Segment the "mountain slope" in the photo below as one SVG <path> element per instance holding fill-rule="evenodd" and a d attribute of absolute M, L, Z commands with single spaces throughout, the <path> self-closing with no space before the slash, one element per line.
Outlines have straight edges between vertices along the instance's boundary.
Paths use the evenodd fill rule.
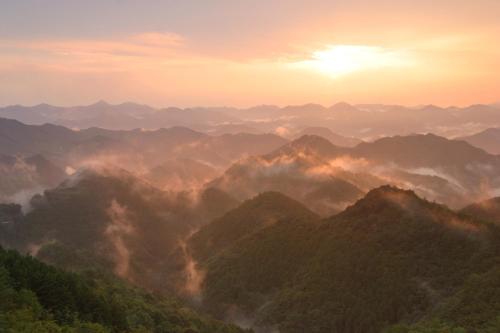
<path fill-rule="evenodd" d="M 353 155 L 362 157 L 386 163 L 393 162 L 404 167 L 416 168 L 423 167 L 456 166 L 464 166 L 472 161 L 476 163 L 499 163 L 499 159 L 485 152 L 462 141 L 451 140 L 431 134 L 417 135 L 389 137 L 383 138 L 371 143 L 362 143 L 353 150 Z"/>
<path fill-rule="evenodd" d="M 203 227 L 189 239 L 188 246 L 193 259 L 197 262 L 198 270 L 204 274 L 202 294 L 204 307 L 216 315 L 226 316 L 236 321 L 239 315 L 247 316 L 254 311 L 292 276 L 307 258 L 308 248 L 305 236 L 319 225 L 319 217 L 301 204 L 277 192 L 266 192 L 246 201 L 238 207 Z M 233 302 L 236 297 L 239 301 Z"/>
<path fill-rule="evenodd" d="M 319 217 L 301 204 L 277 192 L 266 192 L 246 201 L 238 207 L 228 212 L 221 217 L 204 226 L 190 238 L 189 245 L 194 257 L 199 261 L 203 261 L 223 251 L 239 241 L 243 238 L 252 235 L 260 230 L 271 226 L 279 221 L 295 218 L 303 218 L 307 220 L 315 220 Z"/>
<path fill-rule="evenodd" d="M 118 280 L 95 274 L 80 275 L 66 272 L 44 264 L 31 257 L 24 257 L 13 251 L 7 251 L 0 248 L 0 330 L 8 332 L 135 332 L 141 331 L 156 332 L 221 332 L 234 333 L 243 331 L 234 326 L 225 324 L 197 314 L 171 299 L 162 298 L 131 287 Z"/>
<path fill-rule="evenodd" d="M 500 197 L 496 197 L 488 200 L 483 201 L 469 205 L 461 210 L 462 213 L 473 217 L 479 219 L 495 223 L 500 224 Z"/>
<path fill-rule="evenodd" d="M 95 127 L 79 130 L 71 130 L 65 127 L 48 124 L 40 125 L 27 125 L 15 120 L 0 118 L 0 154 L 24 158 L 28 156 L 41 155 L 63 168 L 69 167 L 74 169 L 98 162 L 105 162 L 109 164 L 117 165 L 130 171 L 145 173 L 166 163 L 178 160 L 180 161 L 191 160 L 198 163 L 208 164 L 212 168 L 225 168 L 235 161 L 247 156 L 266 154 L 287 143 L 287 140 L 273 134 L 252 134 L 242 133 L 213 136 L 196 131 L 186 127 L 176 126 L 151 130 L 136 129 L 130 130 L 113 130 Z M 182 183 L 181 186 L 188 186 L 188 183 Z"/>
<path fill-rule="evenodd" d="M 78 141 L 78 136 L 76 132 L 61 126 L 46 124 L 37 126 L 31 125 L 27 125 L 15 120 L 0 118 L 0 154 L 13 155 L 19 154 L 30 155 L 41 154 L 50 158 L 62 153 Z"/>
<path fill-rule="evenodd" d="M 33 209 L 7 229 L 11 246 L 31 253 L 46 261 L 64 267 L 78 269 L 89 266 L 95 266 L 114 271 L 117 275 L 143 286 L 164 291 L 167 287 L 168 254 L 177 248 L 179 242 L 200 222 L 195 205 L 181 196 L 174 196 L 153 187 L 123 170 L 110 168 L 83 170 L 59 186 L 34 197 L 31 201 Z"/>
<path fill-rule="evenodd" d="M 362 181 L 371 177 L 355 176 L 346 171 L 340 178 L 336 172 L 324 173 L 323 168 L 329 171 L 339 169 L 329 165 L 330 159 L 340 155 L 346 150 L 333 145 L 327 140 L 318 136 L 304 136 L 299 139 L 285 145 L 268 154 L 257 157 L 251 157 L 239 161 L 226 170 L 224 174 L 210 182 L 209 186 L 218 188 L 242 200 L 248 199 L 259 193 L 270 191 L 280 192 L 292 198 L 305 204 L 317 213 L 327 216 L 340 211 L 347 204 L 351 203 L 362 195 L 362 190 L 351 181 L 358 179 Z"/>
<path fill-rule="evenodd" d="M 324 127 L 309 127 L 302 129 L 299 133 L 294 136 L 295 140 L 305 135 L 315 135 L 320 136 L 330 141 L 334 145 L 341 147 L 353 147 L 357 145 L 363 141 L 355 138 L 342 136 L 333 132 L 329 129 Z"/>
<path fill-rule="evenodd" d="M 490 128 L 483 131 L 473 135 L 457 138 L 457 140 L 461 140 L 465 141 L 474 146 L 482 149 L 492 154 L 500 154 L 500 128 Z"/>
<path fill-rule="evenodd" d="M 183 190 L 191 188 L 197 188 L 217 176 L 217 171 L 209 165 L 192 159 L 182 158 L 180 159 L 176 159 L 168 160 L 150 170 L 144 177 L 157 187 L 171 190 L 176 189 Z"/>
<path fill-rule="evenodd" d="M 494 226 L 480 223 L 469 217 L 454 212 L 443 206 L 420 199 L 412 192 L 386 186 L 371 191 L 362 199 L 341 213 L 320 222 L 306 218 L 288 218 L 234 243 L 224 251 L 207 261 L 203 289 L 204 303 L 218 315 L 246 315 L 256 326 L 274 327 L 283 332 L 379 332 L 391 324 L 408 321 L 412 322 L 434 314 L 436 305 L 451 306 L 455 297 L 473 275 L 487 272 L 500 255 L 500 251 L 495 244 L 500 240 L 500 230 Z M 459 322 L 462 317 L 458 315 L 452 320 Z"/>
<path fill-rule="evenodd" d="M 61 182 L 66 177 L 66 173 L 42 155 L 36 155 L 28 157 L 20 157 L 16 156 L 0 155 L 0 202 L 10 202 L 15 201 L 24 205 L 29 201 L 29 197 L 35 193 L 47 188 L 55 186 Z"/>
<path fill-rule="evenodd" d="M 313 243 L 320 244 L 314 256 L 295 279 L 295 286 L 282 291 L 277 297 L 268 319 L 280 326 L 286 332 L 299 332 L 302 327 L 318 327 L 318 331 L 353 332 L 379 332 L 386 324 L 418 318 L 458 290 L 470 274 L 483 269 L 483 265 L 494 253 L 494 244 L 488 227 L 478 224 L 470 219 L 461 217 L 444 207 L 421 200 L 411 192 L 407 192 L 388 187 L 384 187 L 372 191 L 364 198 L 338 215 L 326 221 L 317 233 Z M 314 314 L 305 310 L 311 303 L 316 304 Z M 498 238 L 498 230 L 493 233 Z"/>
<path fill-rule="evenodd" d="M 463 141 L 455 141 L 429 134 L 419 135 L 388 137 L 372 142 L 364 142 L 353 148 L 345 148 L 334 146 L 327 140 L 318 136 L 307 135 L 291 142 L 268 154 L 239 161 L 232 166 L 220 177 L 210 184 L 242 199 L 246 199 L 262 191 L 278 191 L 307 204 L 314 210 L 323 215 L 336 213 L 359 197 L 359 192 L 365 192 L 375 187 L 387 184 L 414 190 L 421 196 L 447 204 L 454 208 L 461 207 L 484 196 L 492 196 L 500 187 L 500 157 L 490 154 Z M 350 183 L 352 188 L 344 198 L 324 197 L 312 202 L 306 199 L 314 193 L 322 193 L 317 190 L 332 180 Z"/>
<path fill-rule="evenodd" d="M 325 138 L 317 135 L 304 135 L 264 156 L 268 160 L 279 157 L 286 156 L 293 156 L 299 153 L 310 155 L 315 155 L 322 158 L 332 158 L 337 157 L 345 152 L 347 150 L 333 144 Z"/>

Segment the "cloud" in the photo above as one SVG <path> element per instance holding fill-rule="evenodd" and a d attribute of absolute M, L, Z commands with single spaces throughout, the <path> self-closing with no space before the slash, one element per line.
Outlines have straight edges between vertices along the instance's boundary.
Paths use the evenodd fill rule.
<path fill-rule="evenodd" d="M 185 239 L 179 239 L 179 248 L 182 254 L 183 259 L 185 265 L 183 270 L 184 278 L 184 283 L 181 292 L 192 298 L 193 302 L 194 301 L 200 304 L 202 295 L 202 286 L 205 278 L 206 272 L 200 268 L 198 263 L 192 256 L 188 248 L 186 240 L 190 238 L 198 230 L 192 230 Z"/>
<path fill-rule="evenodd" d="M 413 65 L 414 61 L 408 52 L 404 50 L 386 48 L 378 46 L 360 45 L 329 45 L 322 49 L 314 51 L 308 59 L 291 63 L 291 66 L 302 69 L 313 70 L 334 78 L 343 76 L 357 72 L 387 68 L 407 67 Z"/>
<path fill-rule="evenodd" d="M 134 56 L 163 56 L 172 55 L 176 49 L 182 46 L 184 42 L 184 38 L 179 35 L 168 32 L 147 32 L 116 39 L 42 39 L 20 40 L 4 40 L 0 41 L 3 49 L 46 52 L 55 55 L 63 56 L 76 55 L 91 55 Z"/>
<path fill-rule="evenodd" d="M 477 42 L 477 51 L 468 44 L 463 45 L 458 38 L 444 39 L 446 47 L 440 47 L 440 40 L 425 42 L 425 38 L 407 41 L 384 41 L 369 39 L 325 39 L 302 43 L 292 48 L 285 46 L 297 44 L 289 39 L 285 45 L 260 45 L 249 49 L 247 41 L 243 39 L 237 53 L 234 44 L 214 45 L 205 40 L 200 41 L 194 36 L 185 37 L 168 31 L 145 31 L 137 34 L 109 38 L 62 38 L 0 39 L 0 99 L 5 104 L 35 104 L 43 102 L 54 104 L 84 104 L 103 99 L 113 102 L 133 100 L 158 106 L 171 105 L 183 106 L 206 105 L 213 106 L 224 105 L 247 106 L 258 103 L 287 104 L 304 104 L 312 101 L 326 104 L 334 100 L 347 100 L 361 102 L 380 100 L 386 103 L 419 104 L 425 94 L 427 103 L 442 104 L 468 104 L 497 99 L 498 76 L 492 74 L 491 69 L 498 64 L 497 50 L 484 42 Z M 220 47 L 225 52 L 213 52 Z M 380 77 L 384 77 L 384 84 L 380 85 Z"/>
<path fill-rule="evenodd" d="M 280 126 L 276 128 L 275 131 L 276 134 L 282 136 L 282 137 L 286 137 L 290 134 L 290 130 L 286 127 L 282 126 Z"/>
<path fill-rule="evenodd" d="M 131 41 L 134 41 L 135 43 L 149 46 L 154 47 L 165 47 L 180 46 L 186 41 L 183 37 L 177 34 L 169 32 L 147 32 L 138 34 L 131 36 Z"/>
<path fill-rule="evenodd" d="M 131 254 L 125 242 L 127 236 L 133 233 L 134 229 L 128 218 L 128 212 L 126 207 L 119 204 L 116 200 L 113 200 L 107 210 L 107 214 L 111 220 L 105 231 L 106 236 L 110 239 L 115 249 L 115 256 L 116 262 L 115 271 L 118 276 L 123 277 L 128 277 L 129 273 L 130 259 Z"/>

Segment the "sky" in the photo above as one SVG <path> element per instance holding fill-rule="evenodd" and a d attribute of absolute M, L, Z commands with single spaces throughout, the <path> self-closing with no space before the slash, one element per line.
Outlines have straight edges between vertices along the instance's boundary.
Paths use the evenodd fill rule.
<path fill-rule="evenodd" d="M 314 103 L 330 105 L 336 102 L 402 104 L 408 105 L 435 104 L 442 106 L 500 102 L 500 1 L 496 0 L 306 0 L 85 0 L 0 0 L 0 105 L 48 103 L 58 105 L 81 105 L 103 100 L 113 103 L 132 101 L 160 107 L 171 106 L 235 106 L 244 107 L 261 104 L 275 104 L 280 105 Z"/>

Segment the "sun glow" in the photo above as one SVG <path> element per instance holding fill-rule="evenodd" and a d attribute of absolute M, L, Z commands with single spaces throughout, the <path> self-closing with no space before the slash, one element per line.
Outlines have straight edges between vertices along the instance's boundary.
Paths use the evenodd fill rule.
<path fill-rule="evenodd" d="M 335 45 L 313 52 L 310 59 L 305 60 L 294 63 L 294 67 L 310 69 L 324 74 L 334 78 L 344 76 L 353 73 L 368 70 L 374 70 L 383 68 L 408 66 L 411 62 L 408 55 L 401 51 L 391 50 L 375 46 L 345 45 Z"/>

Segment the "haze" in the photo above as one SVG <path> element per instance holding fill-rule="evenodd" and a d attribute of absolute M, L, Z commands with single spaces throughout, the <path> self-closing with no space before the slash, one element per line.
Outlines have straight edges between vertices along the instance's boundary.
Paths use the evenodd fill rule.
<path fill-rule="evenodd" d="M 89 104 L 101 99 L 116 103 L 132 101 L 158 106 L 248 106 L 260 104 L 300 104 L 313 102 L 329 105 L 341 100 L 356 103 L 465 105 L 498 102 L 500 93 L 500 2 L 493 0 L 463 1 L 404 1 L 398 0 L 314 1 L 131 1 L 44 1 L 28 0 L 24 1 L 2 1 L 0 13 L 0 105 L 16 104 L 33 105 L 44 102 L 57 105 Z"/>
<path fill-rule="evenodd" d="M 491 333 L 500 331 L 500 0 L 72 0 L 0 0 L 0 332 L 137 333 Z"/>

